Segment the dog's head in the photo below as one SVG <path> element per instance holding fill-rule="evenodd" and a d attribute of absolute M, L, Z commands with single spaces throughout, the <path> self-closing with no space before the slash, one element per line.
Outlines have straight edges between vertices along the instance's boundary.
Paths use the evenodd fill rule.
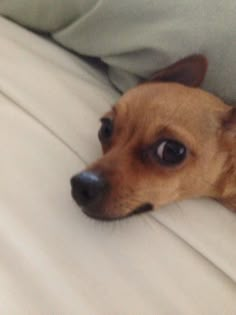
<path fill-rule="evenodd" d="M 104 153 L 103 157 L 90 166 L 86 170 L 72 178 L 72 194 L 77 203 L 83 208 L 84 212 L 90 216 L 103 219 L 111 219 L 123 217 L 130 214 L 152 209 L 174 201 L 192 197 L 205 196 L 216 198 L 223 194 L 222 179 L 223 173 L 227 172 L 229 164 L 229 152 L 228 148 L 230 140 L 225 141 L 226 134 L 230 128 L 230 122 L 233 115 L 232 110 L 218 98 L 198 88 L 204 77 L 206 70 L 206 61 L 204 57 L 198 55 L 187 58 L 156 74 L 152 81 L 138 86 L 125 94 L 111 110 L 102 117 L 99 137 Z"/>

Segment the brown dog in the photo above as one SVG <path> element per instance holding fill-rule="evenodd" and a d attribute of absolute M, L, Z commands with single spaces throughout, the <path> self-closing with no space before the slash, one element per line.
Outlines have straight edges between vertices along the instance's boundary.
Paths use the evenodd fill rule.
<path fill-rule="evenodd" d="M 195 55 L 184 59 L 168 68 L 158 72 L 150 82 L 140 85 L 126 93 L 112 109 L 101 119 L 102 125 L 98 135 L 105 155 L 85 171 L 73 177 L 71 181 L 73 197 L 82 208 L 84 212 L 90 216 L 102 219 L 115 219 L 161 206 L 171 202 L 188 198 L 203 196 L 215 198 L 232 208 L 236 210 L 236 148 L 235 144 L 236 134 L 236 110 L 223 103 L 220 99 L 198 88 L 204 78 L 207 67 L 206 59 L 200 55 Z"/>

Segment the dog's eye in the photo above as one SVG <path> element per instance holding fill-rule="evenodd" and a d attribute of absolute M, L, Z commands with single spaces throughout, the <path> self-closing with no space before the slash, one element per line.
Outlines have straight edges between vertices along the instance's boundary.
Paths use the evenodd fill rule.
<path fill-rule="evenodd" d="M 160 140 L 155 149 L 155 153 L 160 163 L 167 166 L 173 166 L 181 163 L 186 157 L 186 148 L 183 144 L 178 141 L 169 139 L 164 139 L 166 140 Z"/>
<path fill-rule="evenodd" d="M 101 121 L 102 124 L 98 134 L 99 140 L 103 143 L 109 141 L 112 136 L 113 132 L 113 121 L 109 118 L 102 118 Z"/>

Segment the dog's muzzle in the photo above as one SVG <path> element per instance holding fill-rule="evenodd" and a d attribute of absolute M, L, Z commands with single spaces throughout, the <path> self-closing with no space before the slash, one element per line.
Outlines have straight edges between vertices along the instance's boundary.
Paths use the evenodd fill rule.
<path fill-rule="evenodd" d="M 76 202 L 82 209 L 85 214 L 96 219 L 103 220 L 110 220 L 119 219 L 123 217 L 121 212 L 121 215 L 116 215 L 104 212 L 104 205 L 111 189 L 111 186 L 105 176 L 99 173 L 92 171 L 84 171 L 71 178 L 71 190 L 73 198 Z M 152 204 L 148 203 L 144 203 L 126 215 L 137 214 L 149 211 L 153 209 Z"/>

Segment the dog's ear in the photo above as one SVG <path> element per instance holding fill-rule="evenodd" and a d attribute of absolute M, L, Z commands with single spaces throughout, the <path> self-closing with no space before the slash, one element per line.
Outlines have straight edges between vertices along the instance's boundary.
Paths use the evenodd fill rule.
<path fill-rule="evenodd" d="M 171 82 L 175 82 L 183 84 L 188 86 L 195 87 L 200 86 L 204 79 L 207 71 L 208 65 L 207 58 L 202 55 L 193 55 L 185 58 L 173 64 L 166 68 L 161 70 L 156 73 L 151 77 L 150 81 Z"/>

